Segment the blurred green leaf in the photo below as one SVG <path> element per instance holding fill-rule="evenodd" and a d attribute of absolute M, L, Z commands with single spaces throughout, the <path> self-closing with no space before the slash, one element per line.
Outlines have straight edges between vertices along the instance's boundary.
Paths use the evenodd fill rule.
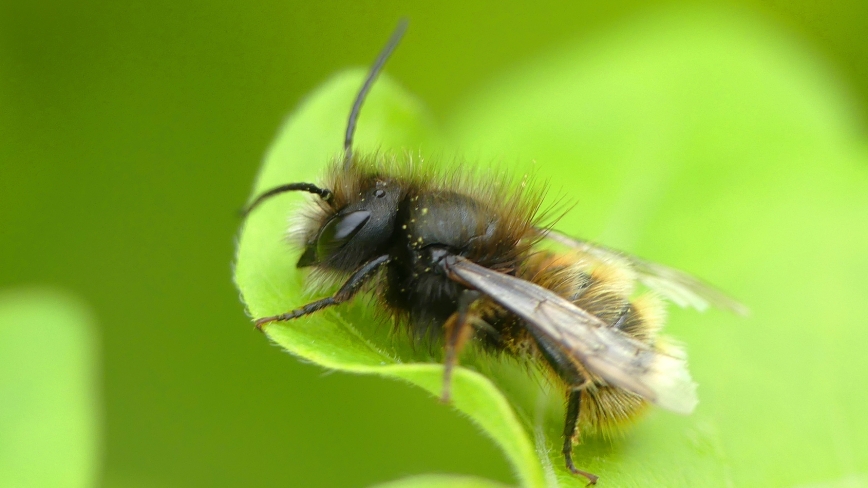
<path fill-rule="evenodd" d="M 868 471 L 868 454 L 857 448 L 868 440 L 868 426 L 857 406 L 868 403 L 863 385 L 868 359 L 860 350 L 868 342 L 867 311 L 857 307 L 866 292 L 868 188 L 864 142 L 843 90 L 801 47 L 735 14 L 700 10 L 653 17 L 563 50 L 500 79 L 464 103 L 447 126 L 451 141 L 438 137 L 418 103 L 383 78 L 375 88 L 360 120 L 359 150 L 404 150 L 439 155 L 460 151 L 481 164 L 504 160 L 518 172 L 529 171 L 551 181 L 553 194 L 580 200 L 578 206 L 556 227 L 692 271 L 732 292 L 755 311 L 750 319 L 740 320 L 716 312 L 703 317 L 689 311 L 674 311 L 668 331 L 687 344 L 702 403 L 693 417 L 680 417 L 655 409 L 625 437 L 608 441 L 589 438 L 575 450 L 578 464 L 609 486 L 783 486 L 853 479 Z M 564 472 L 559 449 L 562 409 L 560 392 L 509 362 L 475 357 L 471 352 L 455 380 L 455 406 L 470 416 L 507 453 L 523 486 L 581 486 L 585 482 Z M 294 354 L 330 368 L 402 378 L 437 394 L 442 369 L 428 352 L 415 350 L 376 322 L 369 307 L 361 301 L 293 323 L 269 325 L 267 335 Z M 239 242 L 236 280 L 252 316 L 282 313 L 310 300 L 284 238 L 286 217 L 303 197 L 286 195 L 258 209 L 245 225 Z M 337 77 L 318 90 L 288 121 L 266 160 L 253 194 L 280 183 L 312 180 L 338 148 L 348 108 L 361 79 L 361 72 Z"/>
<path fill-rule="evenodd" d="M 99 465 L 99 436 L 96 346 L 91 317 L 80 303 L 67 295 L 58 292 L 41 290 L 23 290 L 0 292 L 0 487 L 90 487 L 96 485 Z"/>

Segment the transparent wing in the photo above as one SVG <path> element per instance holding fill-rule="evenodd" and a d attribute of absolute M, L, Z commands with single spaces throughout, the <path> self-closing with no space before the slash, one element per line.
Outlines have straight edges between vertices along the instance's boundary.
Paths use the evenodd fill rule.
<path fill-rule="evenodd" d="M 606 325 L 603 321 L 549 290 L 530 282 L 483 267 L 459 256 L 450 255 L 444 259 L 444 266 L 450 279 L 477 290 L 520 317 L 537 333 L 543 334 L 586 369 L 602 377 L 610 384 L 633 392 L 666 409 L 683 414 L 692 412 L 697 402 L 694 383 L 688 372 L 685 358 L 671 356 L 655 350 Z"/>
<path fill-rule="evenodd" d="M 748 308 L 716 288 L 686 273 L 664 265 L 652 262 L 597 244 L 567 236 L 556 231 L 547 229 L 538 229 L 543 236 L 553 241 L 588 254 L 604 261 L 617 261 L 633 269 L 636 273 L 640 282 L 681 307 L 691 307 L 703 312 L 711 305 L 743 316 L 749 314 Z"/>

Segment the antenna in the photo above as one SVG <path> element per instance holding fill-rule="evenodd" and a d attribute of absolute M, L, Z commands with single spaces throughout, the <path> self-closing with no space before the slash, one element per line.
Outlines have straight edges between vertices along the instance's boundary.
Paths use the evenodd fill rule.
<path fill-rule="evenodd" d="M 255 208 L 265 200 L 270 198 L 276 195 L 291 191 L 303 191 L 317 195 L 326 202 L 330 202 L 334 195 L 331 190 L 320 188 L 313 184 L 307 183 L 289 183 L 270 189 L 259 195 L 246 207 L 240 211 L 240 216 L 245 219 L 252 211 Z"/>
<path fill-rule="evenodd" d="M 370 89 L 389 57 L 400 41 L 406 31 L 408 24 L 408 19 L 401 19 L 398 24 L 387 43 L 378 56 L 374 64 L 371 68 L 362 87 L 356 97 L 350 113 L 345 136 L 344 145 L 344 170 L 349 169 L 352 158 L 352 146 L 355 129 L 361 107 Z"/>

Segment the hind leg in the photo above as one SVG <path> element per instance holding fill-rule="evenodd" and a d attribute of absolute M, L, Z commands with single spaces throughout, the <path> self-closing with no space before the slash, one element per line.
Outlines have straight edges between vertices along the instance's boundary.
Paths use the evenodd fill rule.
<path fill-rule="evenodd" d="M 591 473 L 579 469 L 575 467 L 572 456 L 573 444 L 579 433 L 578 424 L 580 413 L 582 391 L 589 383 L 586 372 L 580 369 L 579 365 L 573 361 L 563 352 L 558 343 L 547 336 L 538 332 L 534 329 L 530 329 L 531 334 L 535 340 L 543 357 L 552 369 L 568 386 L 568 392 L 565 421 L 563 434 L 564 440 L 562 451 L 567 469 L 574 474 L 582 476 L 589 480 L 589 484 L 596 484 L 598 477 Z"/>
<path fill-rule="evenodd" d="M 569 393 L 566 411 L 566 415 L 564 429 L 564 442 L 562 451 L 566 462 L 566 466 L 573 474 L 580 475 L 588 479 L 590 485 L 596 484 L 598 477 L 591 473 L 576 468 L 572 458 L 572 454 L 574 439 L 577 435 L 578 431 L 578 424 L 581 402 L 582 389 L 572 389 Z"/>

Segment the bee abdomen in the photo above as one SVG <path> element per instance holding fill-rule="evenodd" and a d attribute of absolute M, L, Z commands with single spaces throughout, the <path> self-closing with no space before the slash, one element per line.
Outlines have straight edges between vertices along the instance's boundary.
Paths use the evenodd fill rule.
<path fill-rule="evenodd" d="M 568 299 L 578 307 L 598 317 L 608 325 L 635 339 L 653 347 L 657 347 L 657 335 L 664 318 L 662 302 L 655 296 L 648 294 L 633 298 L 635 279 L 630 270 L 586 258 L 580 254 L 539 253 L 528 259 L 521 273 L 521 277 L 547 288 Z M 617 433 L 647 407 L 647 401 L 638 395 L 623 389 L 608 385 L 601 377 L 591 374 L 582 391 L 580 418 L 580 431 L 596 433 L 606 436 Z M 556 364 L 549 364 L 551 371 L 563 381 L 568 388 L 575 388 L 574 380 L 563 373 Z"/>
<path fill-rule="evenodd" d="M 640 396 L 620 388 L 594 384 L 583 390 L 581 403 L 582 407 L 579 418 L 580 432 L 590 433 L 607 437 L 617 436 L 628 426 L 640 416 L 648 406 L 648 402 Z"/>

